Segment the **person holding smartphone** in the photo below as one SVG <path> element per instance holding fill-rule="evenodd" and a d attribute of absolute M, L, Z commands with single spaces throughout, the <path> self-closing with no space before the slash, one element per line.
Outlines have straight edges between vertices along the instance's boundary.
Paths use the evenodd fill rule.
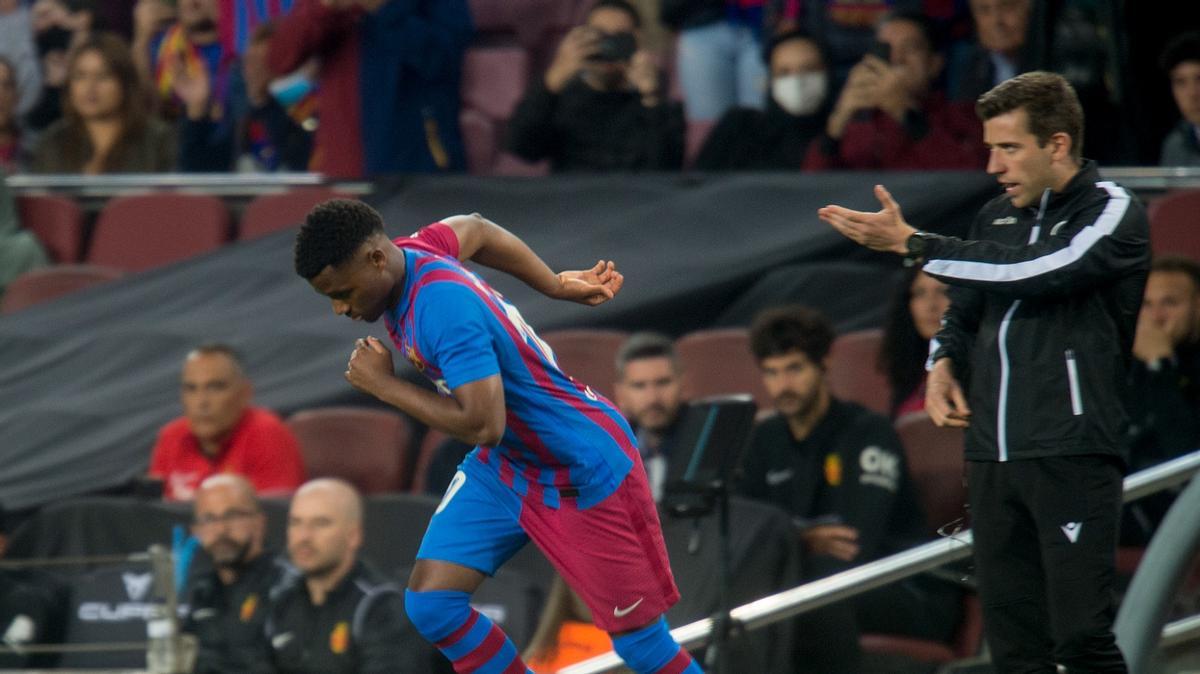
<path fill-rule="evenodd" d="M 985 155 L 982 144 L 982 128 L 969 104 L 948 102 L 937 86 L 946 61 L 939 49 L 934 25 L 920 12 L 893 12 L 886 15 L 876 29 L 876 44 L 851 71 L 826 123 L 825 132 L 810 145 L 805 161 L 806 170 L 847 169 L 867 170 L 978 169 L 984 165 Z"/>
<path fill-rule="evenodd" d="M 658 170 L 680 169 L 685 139 L 682 105 L 665 99 L 662 74 L 650 52 L 639 48 L 640 15 L 627 0 L 598 0 L 592 7 L 584 24 L 567 33 L 543 78 L 529 88 L 508 124 L 507 148 L 527 161 L 550 160 L 553 171 Z"/>

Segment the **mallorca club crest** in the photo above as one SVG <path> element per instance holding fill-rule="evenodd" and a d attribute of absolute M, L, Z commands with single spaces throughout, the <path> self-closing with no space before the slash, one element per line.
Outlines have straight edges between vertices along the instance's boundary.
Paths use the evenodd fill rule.
<path fill-rule="evenodd" d="M 256 611 L 258 604 L 258 595 L 254 593 L 250 593 L 241 604 L 239 616 L 242 622 L 250 622 Z"/>
<path fill-rule="evenodd" d="M 349 624 L 345 621 L 339 621 L 336 625 L 330 635 L 329 644 L 331 651 L 336 654 L 342 654 L 346 652 L 349 646 L 350 634 Z"/>

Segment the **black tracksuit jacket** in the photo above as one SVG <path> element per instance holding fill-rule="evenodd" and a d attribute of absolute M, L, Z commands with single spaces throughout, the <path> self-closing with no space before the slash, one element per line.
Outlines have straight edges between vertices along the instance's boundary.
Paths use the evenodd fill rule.
<path fill-rule="evenodd" d="M 1094 162 L 1087 160 L 1061 193 L 1045 192 L 1036 207 L 1015 208 L 1004 194 L 984 205 L 972 226 L 968 240 L 927 235 L 923 271 L 950 284 L 951 305 L 931 348 L 931 361 L 950 356 L 957 379 L 966 389 L 972 416 L 965 443 L 967 460 L 996 461 L 1089 454 L 1120 455 L 1126 416 L 1122 400 L 1135 328 L 1150 264 L 1149 231 L 1144 208 L 1137 198 L 1118 184 L 1101 180 Z"/>

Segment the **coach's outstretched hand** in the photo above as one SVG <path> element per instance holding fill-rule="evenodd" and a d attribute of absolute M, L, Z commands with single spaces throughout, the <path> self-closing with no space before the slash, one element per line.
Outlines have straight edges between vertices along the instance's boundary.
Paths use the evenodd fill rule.
<path fill-rule="evenodd" d="M 623 285 L 623 275 L 615 269 L 615 262 L 600 260 L 592 269 L 577 271 L 564 271 L 557 274 L 560 284 L 558 291 L 554 296 L 558 299 L 573 301 L 595 307 L 615 297 Z"/>
<path fill-rule="evenodd" d="M 918 230 L 909 225 L 904 219 L 899 205 L 882 185 L 875 185 L 874 192 L 883 208 L 877 212 L 856 211 L 835 205 L 831 205 L 818 209 L 818 216 L 848 238 L 873 250 L 897 253 L 903 255 L 907 254 L 907 239 Z"/>
<path fill-rule="evenodd" d="M 356 340 L 344 377 L 357 389 L 378 397 L 380 385 L 389 379 L 395 378 L 395 374 L 391 352 L 375 336 Z"/>

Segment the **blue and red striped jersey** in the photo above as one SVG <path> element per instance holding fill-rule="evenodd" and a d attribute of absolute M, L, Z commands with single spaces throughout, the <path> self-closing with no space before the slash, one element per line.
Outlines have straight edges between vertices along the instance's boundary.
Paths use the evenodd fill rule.
<path fill-rule="evenodd" d="M 405 288 L 397 304 L 384 315 L 389 334 L 402 355 L 434 382 L 442 395 L 450 395 L 455 388 L 496 374 L 501 377 L 505 399 L 506 427 L 500 444 L 476 448 L 466 461 L 477 461 L 499 472 L 501 479 L 523 497 L 537 499 L 553 508 L 563 504 L 585 509 L 614 492 L 634 464 L 636 442 L 632 429 L 611 402 L 559 370 L 553 351 L 524 320 L 518 310 L 480 278 L 452 259 L 400 244 L 406 258 Z"/>

